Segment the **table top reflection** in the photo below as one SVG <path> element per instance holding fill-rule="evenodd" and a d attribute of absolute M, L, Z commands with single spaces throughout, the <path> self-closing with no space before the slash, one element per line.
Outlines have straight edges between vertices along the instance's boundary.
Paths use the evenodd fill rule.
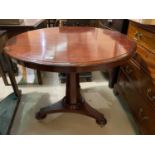
<path fill-rule="evenodd" d="M 27 62 L 51 66 L 57 66 L 61 65 L 66 66 L 83 66 L 99 64 L 104 64 L 113 62 L 129 57 L 134 52 L 136 48 L 136 44 L 132 41 L 128 40 L 126 36 L 118 32 L 99 28 L 89 27 L 57 27 L 55 28 L 47 28 L 26 32 L 9 39 L 5 48 L 5 52 L 10 56 L 15 59 Z"/>

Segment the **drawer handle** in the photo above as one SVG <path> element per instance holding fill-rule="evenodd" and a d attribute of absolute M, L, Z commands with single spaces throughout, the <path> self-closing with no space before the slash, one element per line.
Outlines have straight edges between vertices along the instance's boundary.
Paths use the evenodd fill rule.
<path fill-rule="evenodd" d="M 133 70 L 131 69 L 129 65 L 128 64 L 125 68 L 125 70 L 128 74 L 132 73 Z"/>
<path fill-rule="evenodd" d="M 150 118 L 144 114 L 144 109 L 143 108 L 139 108 L 139 112 L 138 112 L 141 119 L 144 120 L 148 120 Z"/>
<path fill-rule="evenodd" d="M 137 41 L 140 40 L 143 35 L 142 33 L 137 31 L 134 35 L 135 36 L 134 39 L 135 40 Z"/>
<path fill-rule="evenodd" d="M 147 94 L 147 98 L 151 101 L 155 101 L 155 96 L 150 94 L 152 94 L 152 92 L 151 88 L 147 88 L 147 92 L 146 90 Z"/>

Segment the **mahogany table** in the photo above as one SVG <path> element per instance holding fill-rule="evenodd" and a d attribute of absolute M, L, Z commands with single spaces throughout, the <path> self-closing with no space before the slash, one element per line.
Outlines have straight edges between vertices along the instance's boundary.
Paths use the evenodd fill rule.
<path fill-rule="evenodd" d="M 90 27 L 57 27 L 55 28 L 47 28 L 23 33 L 14 37 L 9 40 L 5 48 L 5 53 L 12 58 L 24 66 L 39 70 L 55 72 L 62 72 L 67 74 L 66 90 L 66 94 L 64 98 L 57 103 L 51 105 L 46 107 L 41 108 L 39 112 L 35 115 L 37 119 L 44 119 L 47 115 L 47 114 L 59 112 L 70 112 L 83 114 L 91 117 L 96 119 L 96 122 L 101 125 L 105 125 L 107 121 L 105 119 L 103 114 L 97 111 L 88 104 L 80 94 L 79 73 L 83 72 L 92 71 L 116 67 L 116 66 L 120 65 L 128 60 L 136 49 L 136 44 L 132 41 L 128 40 L 126 36 L 118 32 L 98 28 Z"/>

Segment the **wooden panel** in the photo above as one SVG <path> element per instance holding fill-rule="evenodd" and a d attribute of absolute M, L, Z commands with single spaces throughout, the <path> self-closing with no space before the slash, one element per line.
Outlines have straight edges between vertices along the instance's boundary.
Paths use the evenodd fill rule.
<path fill-rule="evenodd" d="M 119 78 L 118 85 L 116 86 L 119 91 L 119 92 L 127 102 L 130 109 L 133 115 L 135 120 L 139 127 L 140 131 L 144 134 L 155 134 L 155 111 L 153 111 L 151 107 L 147 105 L 147 102 L 139 95 L 137 90 L 132 82 L 133 81 L 128 80 L 123 72 L 121 72 Z"/>
<path fill-rule="evenodd" d="M 133 85 L 134 85 L 143 98 L 147 100 L 150 104 L 151 103 L 153 109 L 155 109 L 155 85 L 154 81 L 139 68 L 140 67 L 136 65 L 133 61 L 128 61 L 130 62 L 123 66 L 122 66 L 121 70 L 124 72 L 127 77 L 131 80 Z"/>
<path fill-rule="evenodd" d="M 135 24 L 131 22 L 130 21 L 128 32 L 128 37 L 133 40 L 137 42 L 137 44 L 138 44 L 148 49 L 152 52 L 155 53 L 155 33 L 151 32 L 148 31 L 143 29 L 140 27 L 139 27 Z"/>
<path fill-rule="evenodd" d="M 135 54 L 133 57 L 133 59 L 139 63 L 139 64 L 147 73 L 152 79 L 153 80 L 155 80 L 155 54 L 154 54 L 148 50 L 147 50 L 144 48 L 140 46 L 138 46 Z"/>
<path fill-rule="evenodd" d="M 129 106 L 136 122 L 138 124 L 139 128 L 143 134 L 155 134 L 155 79 L 155 26 L 146 26 L 141 24 L 137 24 L 133 22 L 130 22 L 128 32 L 128 38 L 135 41 L 137 44 L 137 49 L 136 51 L 132 57 L 129 62 L 121 66 L 120 75 L 118 79 L 118 84 L 114 87 L 118 87 L 118 91 L 121 96 L 125 99 Z"/>

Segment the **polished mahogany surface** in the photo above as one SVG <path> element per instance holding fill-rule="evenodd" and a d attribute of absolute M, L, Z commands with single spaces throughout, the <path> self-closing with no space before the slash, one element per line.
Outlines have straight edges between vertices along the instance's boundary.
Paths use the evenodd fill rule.
<path fill-rule="evenodd" d="M 97 111 L 86 102 L 82 97 L 80 93 L 79 72 L 87 71 L 91 71 L 101 69 L 104 67 L 114 67 L 121 64 L 125 61 L 129 59 L 136 48 L 136 44 L 132 41 L 128 40 L 125 35 L 112 31 L 98 28 L 88 27 L 61 27 L 59 28 L 48 28 L 26 32 L 16 36 L 10 39 L 7 44 L 5 48 L 6 54 L 15 59 L 19 62 L 28 67 L 35 68 L 39 70 L 50 71 L 63 72 L 67 73 L 66 88 L 66 94 L 64 98 L 55 104 L 50 105 L 42 108 L 36 113 L 36 119 L 40 120 L 45 118 L 49 114 L 60 112 L 69 112 L 82 114 L 91 117 L 95 119 L 98 124 L 102 126 L 108 123 L 103 114 Z"/>
<path fill-rule="evenodd" d="M 10 56 L 15 59 L 24 62 L 31 63 L 37 65 L 41 65 L 57 67 L 78 67 L 83 68 L 83 67 L 99 65 L 104 65 L 117 62 L 124 59 L 128 59 L 136 49 L 136 44 L 132 41 L 128 40 L 126 36 L 118 32 L 109 30 L 91 27 L 57 27 L 55 28 L 48 28 L 26 32 L 16 36 L 10 39 L 7 44 L 5 48 L 5 52 Z"/>

